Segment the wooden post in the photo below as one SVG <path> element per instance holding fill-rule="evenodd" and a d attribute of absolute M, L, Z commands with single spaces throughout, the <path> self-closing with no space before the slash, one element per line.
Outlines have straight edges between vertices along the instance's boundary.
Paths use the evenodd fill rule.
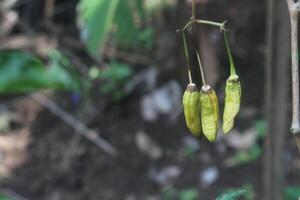
<path fill-rule="evenodd" d="M 282 191 L 284 178 L 283 169 L 283 161 L 282 159 L 284 143 L 286 134 L 290 134 L 288 125 L 287 117 L 288 105 L 290 105 L 288 99 L 290 88 L 289 80 L 290 62 L 290 45 L 289 41 L 290 33 L 290 27 L 288 9 L 285 0 L 267 0 L 267 25 L 266 36 L 267 40 L 266 63 L 266 68 L 265 72 L 266 78 L 266 89 L 265 93 L 266 97 L 266 114 L 268 126 L 268 132 L 265 143 L 264 172 L 264 186 L 263 190 L 264 196 L 264 200 L 282 200 Z"/>

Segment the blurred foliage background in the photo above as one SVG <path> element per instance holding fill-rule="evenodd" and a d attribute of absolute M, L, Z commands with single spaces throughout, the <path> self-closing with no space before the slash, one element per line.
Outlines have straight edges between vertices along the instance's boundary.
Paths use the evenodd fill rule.
<path fill-rule="evenodd" d="M 230 41 L 243 88 L 242 108 L 234 130 L 226 137 L 220 132 L 217 142 L 212 144 L 203 139 L 193 138 L 185 127 L 181 102 L 182 95 L 188 81 L 184 60 L 181 37 L 175 32 L 188 21 L 191 13 L 191 0 L 174 0 L 1 0 L 0 5 L 0 192 L 0 199 L 67 200 L 97 199 L 110 200 L 179 200 L 216 199 L 220 200 L 243 199 L 247 200 L 262 199 L 263 149 L 267 126 L 264 117 L 264 81 L 265 21 L 266 9 L 263 1 L 257 0 L 234 1 L 197 0 L 197 17 L 221 22 L 227 19 L 230 32 Z M 216 89 L 220 102 L 224 100 L 225 81 L 229 71 L 223 37 L 217 28 L 201 25 L 194 36 L 189 34 L 190 48 L 199 48 L 208 81 Z M 300 161 L 292 137 L 287 134 L 287 147 L 283 153 L 285 182 L 282 198 L 286 200 L 295 200 L 300 195 L 299 180 Z M 195 82 L 200 85 L 200 75 L 196 65 L 195 52 L 191 54 Z"/>

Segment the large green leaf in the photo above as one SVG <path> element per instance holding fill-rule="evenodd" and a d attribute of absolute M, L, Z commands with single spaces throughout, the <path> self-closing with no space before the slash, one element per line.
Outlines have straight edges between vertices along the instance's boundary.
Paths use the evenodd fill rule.
<path fill-rule="evenodd" d="M 248 191 L 244 189 L 241 190 L 236 190 L 230 191 L 226 193 L 221 195 L 219 197 L 218 196 L 216 200 L 235 200 L 243 195 Z"/>
<path fill-rule="evenodd" d="M 150 27 L 143 29 L 141 26 L 146 22 L 143 0 L 128 0 L 124 1 L 120 1 L 115 16 L 115 21 L 117 29 L 116 33 L 116 37 L 118 42 L 121 47 L 126 48 L 142 47 L 143 48 L 150 49 L 153 43 L 152 39 L 153 35 L 152 29 Z"/>
<path fill-rule="evenodd" d="M 19 52 L 21 51 L 0 51 L 0 93 L 23 93 L 46 88 L 54 89 L 73 90 L 78 89 L 78 82 L 71 78 L 66 70 L 62 67 L 53 61 L 50 63 L 52 63 L 47 69 L 43 63 L 30 54 Z"/>
<path fill-rule="evenodd" d="M 80 86 L 79 85 L 79 78 L 74 72 L 74 70 L 70 63 L 68 59 L 62 55 L 59 51 L 53 50 L 49 52 L 49 68 L 47 72 L 47 75 L 49 83 L 48 87 L 51 88 L 65 90 L 78 90 Z"/>
<path fill-rule="evenodd" d="M 79 6 L 78 11 L 79 9 L 79 19 L 81 26 L 81 36 L 84 42 L 86 43 L 89 53 L 97 57 L 100 53 L 107 36 L 107 33 L 111 30 L 114 17 L 117 6 L 118 6 L 119 0 L 80 0 Z"/>
<path fill-rule="evenodd" d="M 0 92 L 10 93 L 19 92 L 24 92 L 31 91 L 35 89 L 40 89 L 46 87 L 47 83 L 45 70 L 42 63 L 34 58 L 28 54 L 21 53 L 21 52 L 6 52 L 1 51 L 0 54 Z"/>
<path fill-rule="evenodd" d="M 119 44 L 124 47 L 130 47 L 130 46 L 134 47 L 138 46 L 139 42 L 138 40 L 139 34 L 139 29 L 137 24 L 136 23 L 142 19 L 136 9 L 133 9 L 134 3 L 131 7 L 130 5 L 136 0 L 127 0 L 125 1 L 120 1 L 117 10 L 115 17 L 116 26 L 117 28 L 116 34 Z M 135 18 L 136 22 L 134 21 L 134 17 L 138 18 L 136 20 Z"/>
<path fill-rule="evenodd" d="M 146 21 L 146 16 L 145 11 L 144 0 L 134 0 L 135 2 L 136 11 L 137 11 L 140 18 L 143 23 Z"/>
<path fill-rule="evenodd" d="M 143 28 L 146 20 L 146 16 L 144 10 L 143 0 L 80 0 L 78 12 L 78 16 L 81 27 L 81 35 L 84 42 L 85 43 L 90 54 L 97 58 L 101 55 L 101 50 L 103 49 L 108 33 L 113 32 L 114 39 L 116 39 L 118 46 L 127 49 L 139 47 L 149 50 L 152 46 L 153 42 L 153 30 L 149 27 Z"/>

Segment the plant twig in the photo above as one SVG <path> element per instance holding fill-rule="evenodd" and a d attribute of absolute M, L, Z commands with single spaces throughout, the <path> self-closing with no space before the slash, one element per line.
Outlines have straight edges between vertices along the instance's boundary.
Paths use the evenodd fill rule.
<path fill-rule="evenodd" d="M 186 37 L 184 32 L 182 32 L 183 42 L 185 55 L 187 67 L 189 80 L 190 85 L 193 81 L 192 82 L 191 68 L 189 60 L 189 54 L 187 45 L 186 41 Z"/>
<path fill-rule="evenodd" d="M 197 50 L 196 53 L 197 57 L 200 70 L 203 84 L 205 87 L 207 84 L 205 78 L 204 72 L 201 62 L 200 56 Z"/>
<path fill-rule="evenodd" d="M 112 156 L 114 156 L 118 155 L 118 152 L 114 147 L 101 137 L 100 138 L 99 134 L 92 130 L 88 129 L 86 125 L 81 122 L 70 114 L 61 108 L 53 101 L 46 96 L 40 93 L 33 93 L 35 94 L 31 94 L 31 98 L 38 103 L 46 108 L 61 119 L 63 121 L 67 124 L 72 127 L 80 134 L 96 145 L 98 147 L 108 154 Z"/>
<path fill-rule="evenodd" d="M 222 31 L 224 32 L 224 37 L 227 53 L 229 58 L 230 68 L 230 75 L 236 75 L 236 71 L 235 68 L 232 54 L 228 39 L 228 35 L 226 31 Z"/>
<path fill-rule="evenodd" d="M 184 31 L 193 24 L 197 23 L 198 24 L 203 24 L 219 27 L 220 29 L 220 31 L 222 31 L 226 30 L 225 26 L 226 26 L 227 21 L 221 22 L 216 22 L 207 20 L 195 19 L 197 18 L 193 19 L 191 18 L 180 31 Z"/>
<path fill-rule="evenodd" d="M 189 61 L 189 57 L 186 43 L 185 30 L 191 26 L 192 26 L 192 34 L 194 34 L 194 26 L 193 26 L 195 23 L 200 24 L 205 24 L 213 26 L 216 26 L 220 28 L 220 31 L 224 31 L 226 30 L 225 27 L 226 21 L 225 21 L 222 23 L 215 22 L 213 21 L 197 19 L 196 16 L 196 0 L 193 0 L 192 3 L 192 15 L 190 19 L 185 25 L 182 29 L 176 31 L 182 33 L 184 46 L 186 61 L 188 70 L 188 74 L 190 83 L 192 83 L 191 69 Z M 203 84 L 206 85 L 206 82 L 204 78 L 204 75 L 202 66 L 200 62 L 200 58 L 197 51 L 197 55 L 199 64 L 201 70 L 202 80 Z"/>
<path fill-rule="evenodd" d="M 222 23 L 206 20 L 197 19 L 196 16 L 196 0 L 193 0 L 192 3 L 192 15 L 190 19 L 185 25 L 182 29 L 181 29 L 178 31 L 184 32 L 187 28 L 196 23 L 199 24 L 204 24 L 214 26 L 216 26 L 220 28 L 220 32 L 221 31 L 227 30 L 225 29 L 225 25 L 227 21 L 221 22 Z"/>
<path fill-rule="evenodd" d="M 292 71 L 292 104 L 293 108 L 292 115 L 292 119 L 291 132 L 294 134 L 299 151 L 300 151 L 300 130 L 299 103 L 299 74 L 298 53 L 298 18 L 300 9 L 299 8 L 299 1 L 295 2 L 292 0 L 287 0 L 288 8 L 289 8 L 291 27 L 291 51 L 292 67 L 291 65 Z"/>

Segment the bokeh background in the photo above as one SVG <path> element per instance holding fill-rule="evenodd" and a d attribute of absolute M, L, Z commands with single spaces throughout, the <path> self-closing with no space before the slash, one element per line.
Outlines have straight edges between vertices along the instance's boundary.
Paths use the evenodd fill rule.
<path fill-rule="evenodd" d="M 240 198 L 246 200 L 263 199 L 266 175 L 269 160 L 279 156 L 282 166 L 272 175 L 281 177 L 282 200 L 296 200 L 300 194 L 300 161 L 295 142 L 289 133 L 290 115 L 290 93 L 286 91 L 286 102 L 276 104 L 286 108 L 287 117 L 283 117 L 285 131 L 283 148 L 274 154 L 264 150 L 267 132 L 267 77 L 265 66 L 265 56 L 267 49 L 267 1 L 255 0 L 197 0 L 197 18 L 221 22 L 227 20 L 233 54 L 242 85 L 242 101 L 241 110 L 235 126 L 229 135 L 224 136 L 220 129 L 216 143 L 192 137 L 186 127 L 182 109 L 182 95 L 188 82 L 181 37 L 176 31 L 184 26 L 191 16 L 191 0 L 0 0 L 0 7 L 0 188 L 1 200 L 144 200 L 212 200 L 227 192 L 243 192 Z M 200 88 L 201 80 L 194 49 L 199 49 L 207 80 L 215 89 L 219 98 L 221 114 L 224 106 L 224 90 L 229 68 L 223 35 L 217 27 L 199 25 L 193 35 L 188 30 L 188 40 L 194 80 Z M 276 26 L 274 34 L 286 31 L 280 44 L 289 44 L 289 27 L 283 28 L 282 24 L 289 25 L 288 12 L 285 2 L 277 0 L 280 9 L 274 11 L 277 20 L 280 16 L 283 22 Z M 274 86 L 290 92 L 290 83 L 281 83 L 279 78 Z M 289 77 L 288 66 L 281 66 L 287 69 L 283 76 Z"/>

